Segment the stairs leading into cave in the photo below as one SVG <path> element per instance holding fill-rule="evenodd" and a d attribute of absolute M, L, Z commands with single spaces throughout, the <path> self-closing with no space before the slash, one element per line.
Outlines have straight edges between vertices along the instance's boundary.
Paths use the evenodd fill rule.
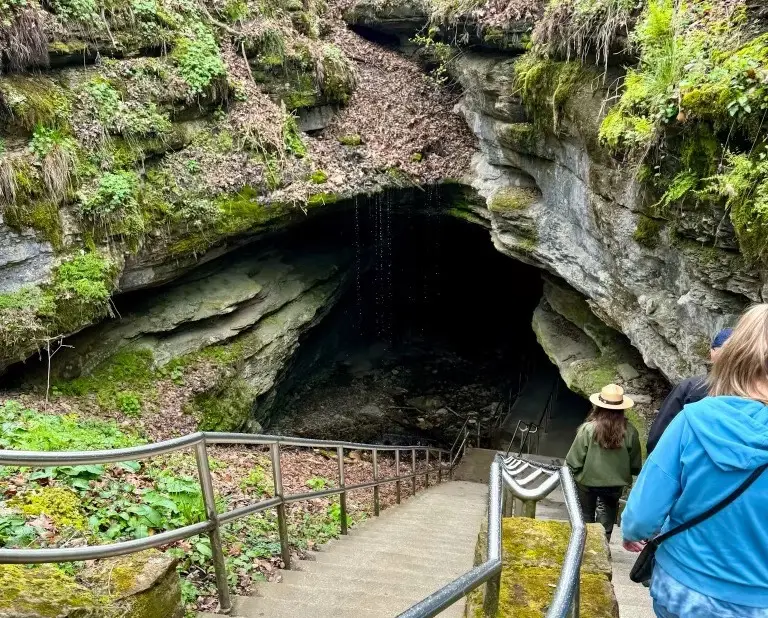
<path fill-rule="evenodd" d="M 374 618 L 393 617 L 471 568 L 474 560 L 475 546 L 487 504 L 487 485 L 453 480 L 431 488 L 356 527 L 345 537 L 330 542 L 305 560 L 294 563 L 294 570 L 283 572 L 282 582 L 260 584 L 254 597 L 235 597 L 231 616 L 239 618 Z M 465 604 L 462 599 L 440 615 L 449 618 L 464 617 Z M 199 614 L 199 618 L 214 618 L 217 614 Z"/>

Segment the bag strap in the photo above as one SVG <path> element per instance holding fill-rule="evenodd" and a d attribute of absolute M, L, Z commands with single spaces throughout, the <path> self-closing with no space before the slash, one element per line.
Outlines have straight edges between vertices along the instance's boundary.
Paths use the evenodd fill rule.
<path fill-rule="evenodd" d="M 754 470 L 746 480 L 734 491 L 724 499 L 706 511 L 679 526 L 660 535 L 651 541 L 656 545 L 701 523 L 719 512 L 738 498 L 755 482 L 768 467 L 767 463 Z"/>

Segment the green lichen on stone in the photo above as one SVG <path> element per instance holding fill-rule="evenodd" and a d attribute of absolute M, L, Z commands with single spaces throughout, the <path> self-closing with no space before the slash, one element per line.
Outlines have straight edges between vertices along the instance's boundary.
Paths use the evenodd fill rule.
<path fill-rule="evenodd" d="M 559 568 L 528 567 L 516 569 L 505 569 L 502 575 L 498 614 L 499 618 L 542 618 L 551 603 L 560 572 Z M 610 583 L 604 575 L 582 574 L 580 589 L 580 617 L 585 618 L 617 618 L 617 607 Z"/>
<path fill-rule="evenodd" d="M 502 125 L 498 132 L 499 140 L 504 144 L 523 152 L 531 152 L 535 147 L 537 140 L 537 133 L 533 123 L 509 123 Z"/>
<path fill-rule="evenodd" d="M 8 506 L 19 510 L 25 515 L 31 517 L 44 515 L 52 520 L 57 527 L 64 528 L 73 528 L 84 531 L 87 527 L 87 521 L 80 511 L 81 501 L 77 493 L 67 488 L 52 486 L 40 488 L 28 493 L 23 494 L 8 501 Z"/>
<path fill-rule="evenodd" d="M 250 417 L 256 395 L 253 388 L 241 378 L 220 381 L 216 389 L 198 395 L 185 407 L 185 411 L 195 417 L 198 422 L 198 428 L 203 431 L 236 431 L 241 430 Z"/>
<path fill-rule="evenodd" d="M 615 382 L 617 375 L 616 360 L 602 356 L 595 359 L 585 359 L 577 361 L 571 364 L 563 376 L 570 389 L 586 397 L 601 390 L 605 385 Z"/>
<path fill-rule="evenodd" d="M 648 424 L 648 422 L 634 409 L 625 410 L 625 415 L 629 423 L 637 430 L 639 435 L 643 460 L 645 460 L 647 456 Z"/>
<path fill-rule="evenodd" d="M 28 566 L 0 564 L 0 613 L 14 612 L 22 616 L 31 615 L 56 618 L 62 615 L 76 615 L 85 618 L 97 618 L 100 614 L 95 612 L 94 608 L 98 602 L 96 596 L 86 588 L 76 582 L 74 578 L 55 566 L 50 565 Z"/>
<path fill-rule="evenodd" d="M 558 581 L 571 530 L 568 522 L 538 520 L 526 518 L 505 518 L 502 523 L 502 557 L 503 563 L 498 611 L 495 616 L 501 618 L 542 618 L 550 604 Z M 610 557 L 602 526 L 598 524 L 589 524 L 587 528 L 587 536 L 580 578 L 580 615 L 592 618 L 618 618 L 618 609 L 610 583 L 611 569 Z M 468 615 L 480 618 L 484 616 L 482 590 L 477 590 L 468 597 Z M 475 562 L 485 560 L 485 525 L 479 536 Z"/>
<path fill-rule="evenodd" d="M 660 232 L 663 227 L 663 222 L 644 215 L 639 215 L 636 228 L 632 238 L 639 244 L 647 248 L 656 248 L 660 241 Z"/>
<path fill-rule="evenodd" d="M 535 127 L 542 130 L 558 133 L 569 101 L 575 93 L 589 83 L 591 78 L 590 72 L 579 62 L 560 62 L 543 57 L 530 51 L 515 62 L 515 80 L 525 107 L 528 112 Z"/>
<path fill-rule="evenodd" d="M 567 548 L 571 530 L 565 522 L 532 519 L 521 517 L 504 518 L 502 527 L 503 541 L 503 560 L 505 566 L 518 568 L 532 566 L 556 568 L 561 565 Z M 591 573 L 601 573 L 607 576 L 611 573 L 611 565 L 606 551 L 604 531 L 600 526 L 587 526 L 587 535 L 582 570 Z"/>
<path fill-rule="evenodd" d="M 343 145 L 353 147 L 360 146 L 363 142 L 362 137 L 357 134 L 349 134 L 338 137 L 338 141 Z"/>
<path fill-rule="evenodd" d="M 491 198 L 488 205 L 490 210 L 494 212 L 503 213 L 525 210 L 535 203 L 542 196 L 536 189 L 525 187 L 507 187 L 497 191 Z"/>

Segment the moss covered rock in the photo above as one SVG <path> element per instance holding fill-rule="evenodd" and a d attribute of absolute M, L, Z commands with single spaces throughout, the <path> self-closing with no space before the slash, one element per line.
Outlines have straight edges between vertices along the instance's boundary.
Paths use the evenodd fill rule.
<path fill-rule="evenodd" d="M 503 618 L 539 618 L 544 615 L 552 599 L 570 536 L 570 527 L 567 522 L 539 520 L 527 518 L 504 518 L 502 525 L 502 551 L 503 567 L 497 617 Z M 610 581 L 611 573 L 610 555 L 601 524 L 589 524 L 587 528 L 587 537 L 581 571 L 581 582 L 580 615 L 585 618 L 618 618 L 618 607 Z M 482 591 L 477 590 L 470 596 L 467 615 L 482 618 Z M 484 560 L 486 539 L 484 529 L 480 536 L 475 560 L 477 564 Z"/>
<path fill-rule="evenodd" d="M 178 577 L 174 560 L 155 550 L 149 550 L 138 554 L 96 562 L 76 577 L 53 565 L 24 566 L 20 565 L 0 565 L 0 618 L 112 618 L 116 616 L 129 616 L 133 618 L 181 618 L 184 614 Z"/>

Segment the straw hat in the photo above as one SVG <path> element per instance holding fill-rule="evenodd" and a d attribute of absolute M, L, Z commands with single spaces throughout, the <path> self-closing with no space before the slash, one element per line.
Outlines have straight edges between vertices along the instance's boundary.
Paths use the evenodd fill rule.
<path fill-rule="evenodd" d="M 600 393 L 596 393 L 590 396 L 590 402 L 598 407 L 606 409 L 623 410 L 633 407 L 634 401 L 630 398 L 624 395 L 624 390 L 621 386 L 614 384 L 609 384 L 601 389 Z"/>

